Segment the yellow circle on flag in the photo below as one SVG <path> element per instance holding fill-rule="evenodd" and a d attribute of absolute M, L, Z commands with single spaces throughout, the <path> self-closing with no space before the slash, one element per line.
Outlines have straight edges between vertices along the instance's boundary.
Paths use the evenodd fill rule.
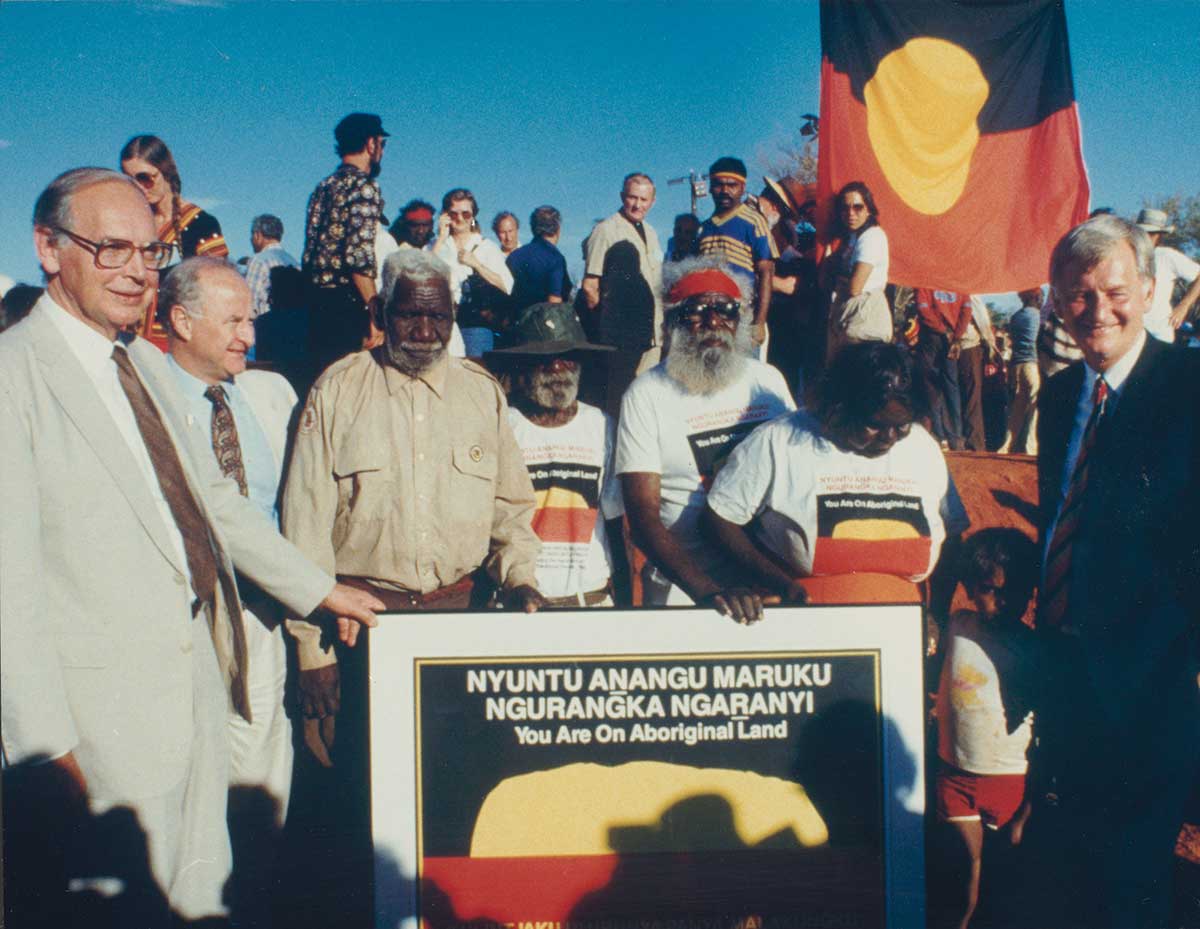
<path fill-rule="evenodd" d="M 980 137 L 976 119 L 991 90 L 976 60 L 964 48 L 942 39 L 920 36 L 884 57 L 865 89 L 868 136 L 877 159 L 890 185 L 914 210 L 933 216 L 948 211 L 961 195 L 967 181 L 971 158 Z"/>

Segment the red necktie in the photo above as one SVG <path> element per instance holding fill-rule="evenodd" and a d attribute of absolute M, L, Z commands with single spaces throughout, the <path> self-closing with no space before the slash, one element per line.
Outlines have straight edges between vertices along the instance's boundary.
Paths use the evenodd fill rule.
<path fill-rule="evenodd" d="M 1039 616 L 1039 624 L 1052 628 L 1061 628 L 1066 614 L 1073 540 L 1080 519 L 1084 494 L 1088 480 L 1088 466 L 1099 423 L 1104 414 L 1108 392 L 1107 384 L 1102 376 L 1096 379 L 1093 395 L 1093 408 L 1081 439 L 1079 453 L 1072 476 L 1046 556 L 1042 601 L 1043 606 Z"/>

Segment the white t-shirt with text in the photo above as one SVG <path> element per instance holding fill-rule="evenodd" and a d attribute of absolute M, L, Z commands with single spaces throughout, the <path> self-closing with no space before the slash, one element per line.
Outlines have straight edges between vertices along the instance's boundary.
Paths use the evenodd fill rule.
<path fill-rule="evenodd" d="M 823 576 L 870 572 L 896 575 L 915 582 L 929 576 L 948 532 L 962 532 L 968 521 L 953 486 L 940 447 L 919 424 L 883 456 L 872 458 L 844 451 L 820 435 L 816 422 L 803 411 L 757 429 L 731 456 L 708 496 L 708 505 L 721 517 L 743 527 L 754 521 L 750 531 L 756 542 L 780 558 L 798 576 Z"/>
<path fill-rule="evenodd" d="M 710 571 L 725 558 L 702 542 L 698 527 L 708 490 L 730 453 L 758 425 L 796 408 L 782 375 L 773 366 L 747 358 L 745 370 L 731 385 L 710 395 L 691 394 L 667 374 L 665 361 L 635 379 L 624 396 L 619 423 L 615 469 L 617 474 L 642 472 L 660 474 L 660 519 L 704 570 Z"/>
<path fill-rule="evenodd" d="M 606 586 L 612 573 L 611 557 L 604 521 L 624 515 L 619 486 L 613 473 L 614 430 L 610 417 L 594 406 L 582 403 L 570 423 L 555 428 L 536 425 L 515 408 L 508 408 L 509 421 L 529 471 L 537 503 L 532 525 L 542 543 L 536 569 L 538 590 L 545 596 L 558 598 L 596 591 Z"/>

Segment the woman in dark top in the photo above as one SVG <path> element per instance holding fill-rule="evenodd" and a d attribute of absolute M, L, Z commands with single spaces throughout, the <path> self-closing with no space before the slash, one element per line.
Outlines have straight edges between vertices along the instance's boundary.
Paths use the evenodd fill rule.
<path fill-rule="evenodd" d="M 154 214 L 160 240 L 174 245 L 181 259 L 196 256 L 224 258 L 230 254 L 218 222 L 211 214 L 182 198 L 179 172 L 170 150 L 162 140 L 152 135 L 139 135 L 130 139 L 120 152 L 121 170 L 142 188 Z M 165 348 L 165 332 L 155 319 L 155 306 L 149 309 L 139 333 Z"/>

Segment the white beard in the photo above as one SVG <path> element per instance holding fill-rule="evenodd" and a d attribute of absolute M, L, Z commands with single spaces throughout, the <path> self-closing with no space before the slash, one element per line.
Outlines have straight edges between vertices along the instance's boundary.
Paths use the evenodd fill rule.
<path fill-rule="evenodd" d="M 560 411 L 569 409 L 576 403 L 580 381 L 581 372 L 577 369 L 573 371 L 564 371 L 552 374 L 542 371 L 535 372 L 529 378 L 527 386 L 527 395 L 533 405 L 544 410 Z"/>
<path fill-rule="evenodd" d="M 666 362 L 666 373 L 690 393 L 704 395 L 718 392 L 733 383 L 744 371 L 751 342 L 750 326 L 740 321 L 735 335 L 724 332 L 704 332 L 693 334 L 687 326 L 674 326 L 670 333 L 670 347 Z M 701 348 L 699 342 L 715 337 L 722 339 L 723 346 Z"/>
<path fill-rule="evenodd" d="M 394 344 L 389 336 L 386 340 L 385 348 L 387 356 L 391 364 L 403 373 L 411 377 L 417 376 L 431 368 L 447 352 L 444 343 L 441 348 L 434 352 L 407 350 L 404 344 Z"/>

